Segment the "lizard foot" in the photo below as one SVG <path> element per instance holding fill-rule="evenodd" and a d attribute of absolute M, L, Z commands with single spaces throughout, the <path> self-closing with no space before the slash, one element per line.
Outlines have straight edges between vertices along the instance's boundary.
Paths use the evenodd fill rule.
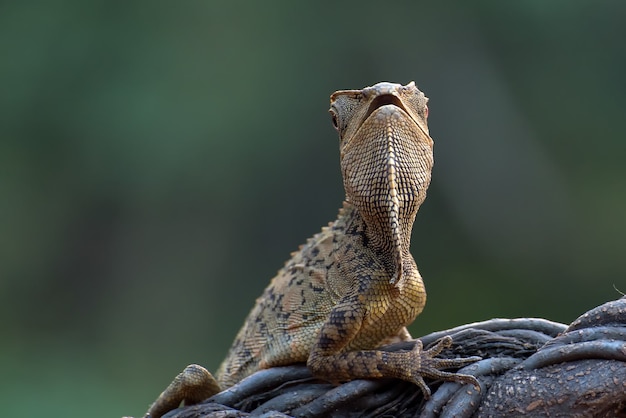
<path fill-rule="evenodd" d="M 480 385 L 478 381 L 474 376 L 443 371 L 442 369 L 453 368 L 458 368 L 475 362 L 482 359 L 476 356 L 471 357 L 450 359 L 442 358 L 435 358 L 445 349 L 451 347 L 453 339 L 449 336 L 445 336 L 438 341 L 435 345 L 427 350 L 423 350 L 423 345 L 421 340 L 416 340 L 416 344 L 413 350 L 409 353 L 413 360 L 413 365 L 409 371 L 410 375 L 410 379 L 405 379 L 412 381 L 420 388 L 424 395 L 425 399 L 429 399 L 431 392 L 426 384 L 424 378 L 439 380 L 451 381 L 474 385 L 480 391 Z"/>
<path fill-rule="evenodd" d="M 180 406 L 183 401 L 188 405 L 198 403 L 221 391 L 219 385 L 213 376 L 204 367 L 193 364 L 186 367 L 170 384 L 159 396 L 149 409 L 143 418 L 159 418 L 166 413 Z"/>

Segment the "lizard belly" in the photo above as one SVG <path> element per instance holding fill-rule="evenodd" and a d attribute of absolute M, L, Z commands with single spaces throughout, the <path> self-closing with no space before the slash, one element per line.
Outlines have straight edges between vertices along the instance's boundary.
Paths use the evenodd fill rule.
<path fill-rule="evenodd" d="M 371 349 L 380 346 L 382 342 L 387 341 L 398 335 L 404 335 L 404 328 L 415 320 L 422 310 L 425 304 L 426 295 L 422 280 L 417 270 L 413 270 L 412 274 L 402 282 L 402 287 L 398 288 L 390 284 L 385 284 L 383 291 L 378 294 L 382 295 L 375 298 L 368 308 L 360 331 L 351 343 L 346 347 L 346 351 Z"/>

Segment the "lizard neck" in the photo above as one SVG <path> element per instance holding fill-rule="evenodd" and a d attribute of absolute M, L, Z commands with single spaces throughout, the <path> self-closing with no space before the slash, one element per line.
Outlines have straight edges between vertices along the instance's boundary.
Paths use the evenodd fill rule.
<path fill-rule="evenodd" d="M 432 163 L 432 147 L 409 139 L 403 140 L 410 135 L 397 135 L 391 134 L 359 137 L 343 149 L 342 168 L 347 202 L 353 205 L 366 226 L 365 233 L 369 247 L 375 250 L 389 270 L 391 283 L 396 284 L 402 280 L 404 260 L 410 256 L 409 252 L 412 228 L 418 210 L 426 196 L 426 190 L 430 182 Z"/>
<path fill-rule="evenodd" d="M 405 219 L 399 217 L 387 222 L 380 222 L 378 218 L 373 219 L 346 198 L 344 205 L 339 214 L 339 222 L 345 224 L 347 235 L 359 235 L 364 245 L 378 255 L 379 260 L 385 267 L 393 284 L 398 282 L 402 279 L 404 262 L 410 258 L 410 243 L 412 227 L 415 217 L 414 213 L 408 214 Z"/>

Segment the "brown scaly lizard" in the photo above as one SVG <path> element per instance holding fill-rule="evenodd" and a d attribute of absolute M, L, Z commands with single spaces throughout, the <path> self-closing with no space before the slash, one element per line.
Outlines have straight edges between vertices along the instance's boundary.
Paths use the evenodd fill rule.
<path fill-rule="evenodd" d="M 383 344 L 412 338 L 406 328 L 423 309 L 426 299 L 424 284 L 409 249 L 412 225 L 430 182 L 433 163 L 433 142 L 427 126 L 428 100 L 412 81 L 406 86 L 384 82 L 359 90 L 340 90 L 331 95 L 330 115 L 340 138 L 340 159 L 346 198 L 337 219 L 307 241 L 275 276 L 250 313 L 217 373 L 217 380 L 201 366 L 189 365 L 157 399 L 145 416 L 157 418 L 182 403 L 197 403 L 230 386 L 258 370 L 305 361 L 314 376 L 334 382 L 363 378 L 393 377 L 415 383 L 427 398 L 431 393 L 423 378 L 457 381 L 479 386 L 475 377 L 443 371 L 473 362 L 480 358 L 441 359 L 435 357 L 452 343 L 450 337 L 443 338 L 432 348 L 424 350 L 419 339 L 410 352 L 388 352 L 377 349 Z"/>

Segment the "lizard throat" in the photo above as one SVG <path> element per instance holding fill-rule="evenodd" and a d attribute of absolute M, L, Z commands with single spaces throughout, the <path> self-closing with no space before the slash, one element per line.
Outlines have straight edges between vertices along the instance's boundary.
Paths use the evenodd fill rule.
<path fill-rule="evenodd" d="M 388 104 L 374 110 L 351 139 L 347 141 L 342 154 L 342 168 L 347 201 L 353 204 L 358 210 L 365 223 L 368 242 L 378 252 L 382 263 L 389 273 L 391 284 L 399 284 L 403 277 L 403 261 L 409 254 L 411 231 L 416 214 L 425 197 L 430 178 L 432 163 L 432 149 L 427 141 L 423 140 L 423 133 L 403 110 L 392 104 Z"/>

